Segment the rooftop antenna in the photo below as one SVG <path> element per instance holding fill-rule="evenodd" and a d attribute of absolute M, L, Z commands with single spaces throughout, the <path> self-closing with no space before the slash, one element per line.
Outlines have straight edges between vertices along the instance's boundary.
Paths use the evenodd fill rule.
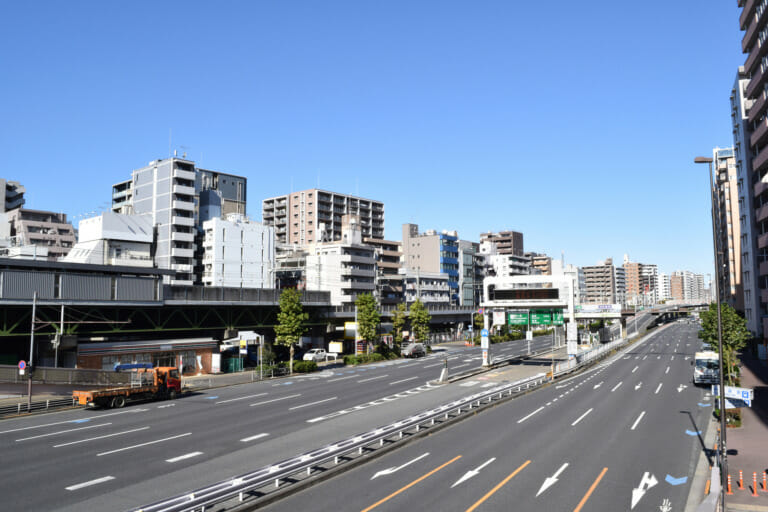
<path fill-rule="evenodd" d="M 168 155 L 169 159 L 171 157 L 172 149 L 172 130 L 173 129 L 169 128 L 169 148 Z"/>

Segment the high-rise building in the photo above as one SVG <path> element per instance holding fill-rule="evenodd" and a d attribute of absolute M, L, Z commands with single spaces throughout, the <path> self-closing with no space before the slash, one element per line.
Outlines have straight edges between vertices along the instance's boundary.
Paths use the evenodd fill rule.
<path fill-rule="evenodd" d="M 626 269 L 623 267 L 615 267 L 614 271 L 616 299 L 617 303 L 621 304 L 623 305 L 627 303 L 626 284 Z"/>
<path fill-rule="evenodd" d="M 751 126 L 746 108 L 753 102 L 745 97 L 749 80 L 743 67 L 740 67 L 730 96 L 731 108 L 732 129 L 734 136 L 734 156 L 737 173 L 737 179 L 739 214 L 741 278 L 744 306 L 744 314 L 748 329 L 757 337 L 762 337 L 763 329 L 761 317 L 760 292 L 758 281 L 760 274 L 760 262 L 755 223 L 756 198 L 754 194 L 763 184 L 756 186 L 753 181 L 754 175 L 751 169 L 751 151 L 749 141 L 751 133 Z M 765 248 L 759 250 L 765 255 Z"/>
<path fill-rule="evenodd" d="M 390 305 L 399 303 L 403 301 L 403 281 L 404 277 L 398 272 L 402 267 L 402 260 L 401 242 L 397 241 L 392 241 L 370 238 L 364 238 L 363 243 L 374 248 L 376 261 L 376 297 L 381 305 Z"/>
<path fill-rule="evenodd" d="M 203 222 L 230 213 L 244 213 L 246 202 L 246 178 L 229 174 L 197 168 L 194 161 L 174 157 L 150 162 L 147 166 L 133 171 L 131 179 L 113 185 L 113 195 L 112 210 L 117 213 L 143 215 L 149 218 L 156 232 L 154 260 L 158 268 L 176 270 L 175 276 L 164 276 L 165 282 L 175 285 L 191 285 L 202 281 L 202 244 Z"/>
<path fill-rule="evenodd" d="M 612 304 L 616 303 L 616 286 L 615 269 L 611 258 L 592 266 L 582 267 L 585 289 L 581 296 L 584 303 L 603 304 Z"/>
<path fill-rule="evenodd" d="M 459 303 L 459 254 L 458 235 L 456 231 L 444 231 L 440 233 L 430 230 L 420 234 L 416 224 L 403 224 L 402 229 L 403 236 L 402 240 L 403 254 L 405 268 L 418 272 L 447 274 L 448 278 L 448 285 L 451 290 L 451 302 L 455 304 Z"/>
<path fill-rule="evenodd" d="M 523 233 L 509 230 L 496 233 L 491 232 L 481 233 L 480 238 L 481 243 L 485 241 L 495 243 L 497 254 L 511 254 L 519 256 L 524 256 L 524 248 Z"/>
<path fill-rule="evenodd" d="M 338 241 L 342 239 L 342 215 L 354 215 L 360 218 L 360 230 L 364 238 L 384 239 L 384 205 L 380 202 L 349 195 L 315 189 L 306 190 L 266 199 L 262 203 L 262 216 L 264 224 L 275 226 L 277 242 L 292 245 L 304 245 L 313 243 Z"/>
<path fill-rule="evenodd" d="M 716 223 L 721 270 L 718 274 L 722 291 L 722 299 L 739 311 L 743 311 L 744 305 L 741 269 L 741 263 L 738 182 L 736 163 L 733 148 L 714 148 L 713 153 L 713 159 L 715 187 L 717 203 L 716 207 L 717 219 Z"/>

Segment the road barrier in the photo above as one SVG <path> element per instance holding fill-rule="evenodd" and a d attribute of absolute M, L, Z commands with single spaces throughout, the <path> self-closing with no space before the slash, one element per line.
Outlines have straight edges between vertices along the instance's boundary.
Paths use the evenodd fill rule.
<path fill-rule="evenodd" d="M 744 490 L 743 479 L 743 471 L 741 470 L 739 470 L 739 474 L 738 487 L 739 490 Z"/>
<path fill-rule="evenodd" d="M 757 489 L 757 473 L 755 472 L 753 472 L 753 483 L 752 488 L 753 486 L 753 491 L 752 496 L 755 497 L 759 497 L 759 495 Z"/>
<path fill-rule="evenodd" d="M 447 424 L 461 417 L 467 417 L 479 408 L 539 386 L 547 381 L 546 375 L 541 373 L 532 377 L 495 387 L 451 402 L 381 427 L 233 478 L 135 509 L 138 512 L 175 512 L 201 510 L 216 504 L 222 510 L 239 506 L 246 500 L 256 500 L 265 501 L 279 491 L 282 495 L 288 485 L 292 491 L 303 487 L 318 474 L 328 477 L 337 472 L 343 471 L 369 459 L 378 450 L 395 446 L 419 434 Z"/>
<path fill-rule="evenodd" d="M 76 400 L 69 398 L 64 398 L 62 399 L 50 399 L 43 401 L 34 401 L 30 404 L 26 402 L 20 402 L 4 406 L 0 406 L 0 417 L 20 415 L 28 413 L 43 412 L 53 409 L 67 407 L 74 407 L 77 405 Z"/>

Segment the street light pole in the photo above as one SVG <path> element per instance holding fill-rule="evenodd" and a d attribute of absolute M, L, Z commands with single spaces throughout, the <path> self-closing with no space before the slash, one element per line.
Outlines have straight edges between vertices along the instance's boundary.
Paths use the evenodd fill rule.
<path fill-rule="evenodd" d="M 721 509 L 725 511 L 725 495 L 728 469 L 727 462 L 726 433 L 726 419 L 724 376 L 723 362 L 724 358 L 722 339 L 722 330 L 721 307 L 719 279 L 719 257 L 715 210 L 715 183 L 712 168 L 713 159 L 706 157 L 695 157 L 694 163 L 707 163 L 709 167 L 709 179 L 711 206 L 713 238 L 715 270 L 715 289 L 717 312 L 718 338 L 719 364 L 719 383 L 720 397 L 719 401 L 720 411 L 720 423 L 721 437 L 719 446 L 721 463 Z"/>

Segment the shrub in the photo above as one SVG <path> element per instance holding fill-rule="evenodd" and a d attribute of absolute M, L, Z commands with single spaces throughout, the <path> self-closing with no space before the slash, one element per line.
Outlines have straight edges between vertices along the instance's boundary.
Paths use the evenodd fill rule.
<path fill-rule="evenodd" d="M 308 373 L 312 372 L 317 371 L 318 367 L 317 363 L 314 361 L 298 361 L 294 363 L 293 368 L 294 372 L 301 373 Z"/>

